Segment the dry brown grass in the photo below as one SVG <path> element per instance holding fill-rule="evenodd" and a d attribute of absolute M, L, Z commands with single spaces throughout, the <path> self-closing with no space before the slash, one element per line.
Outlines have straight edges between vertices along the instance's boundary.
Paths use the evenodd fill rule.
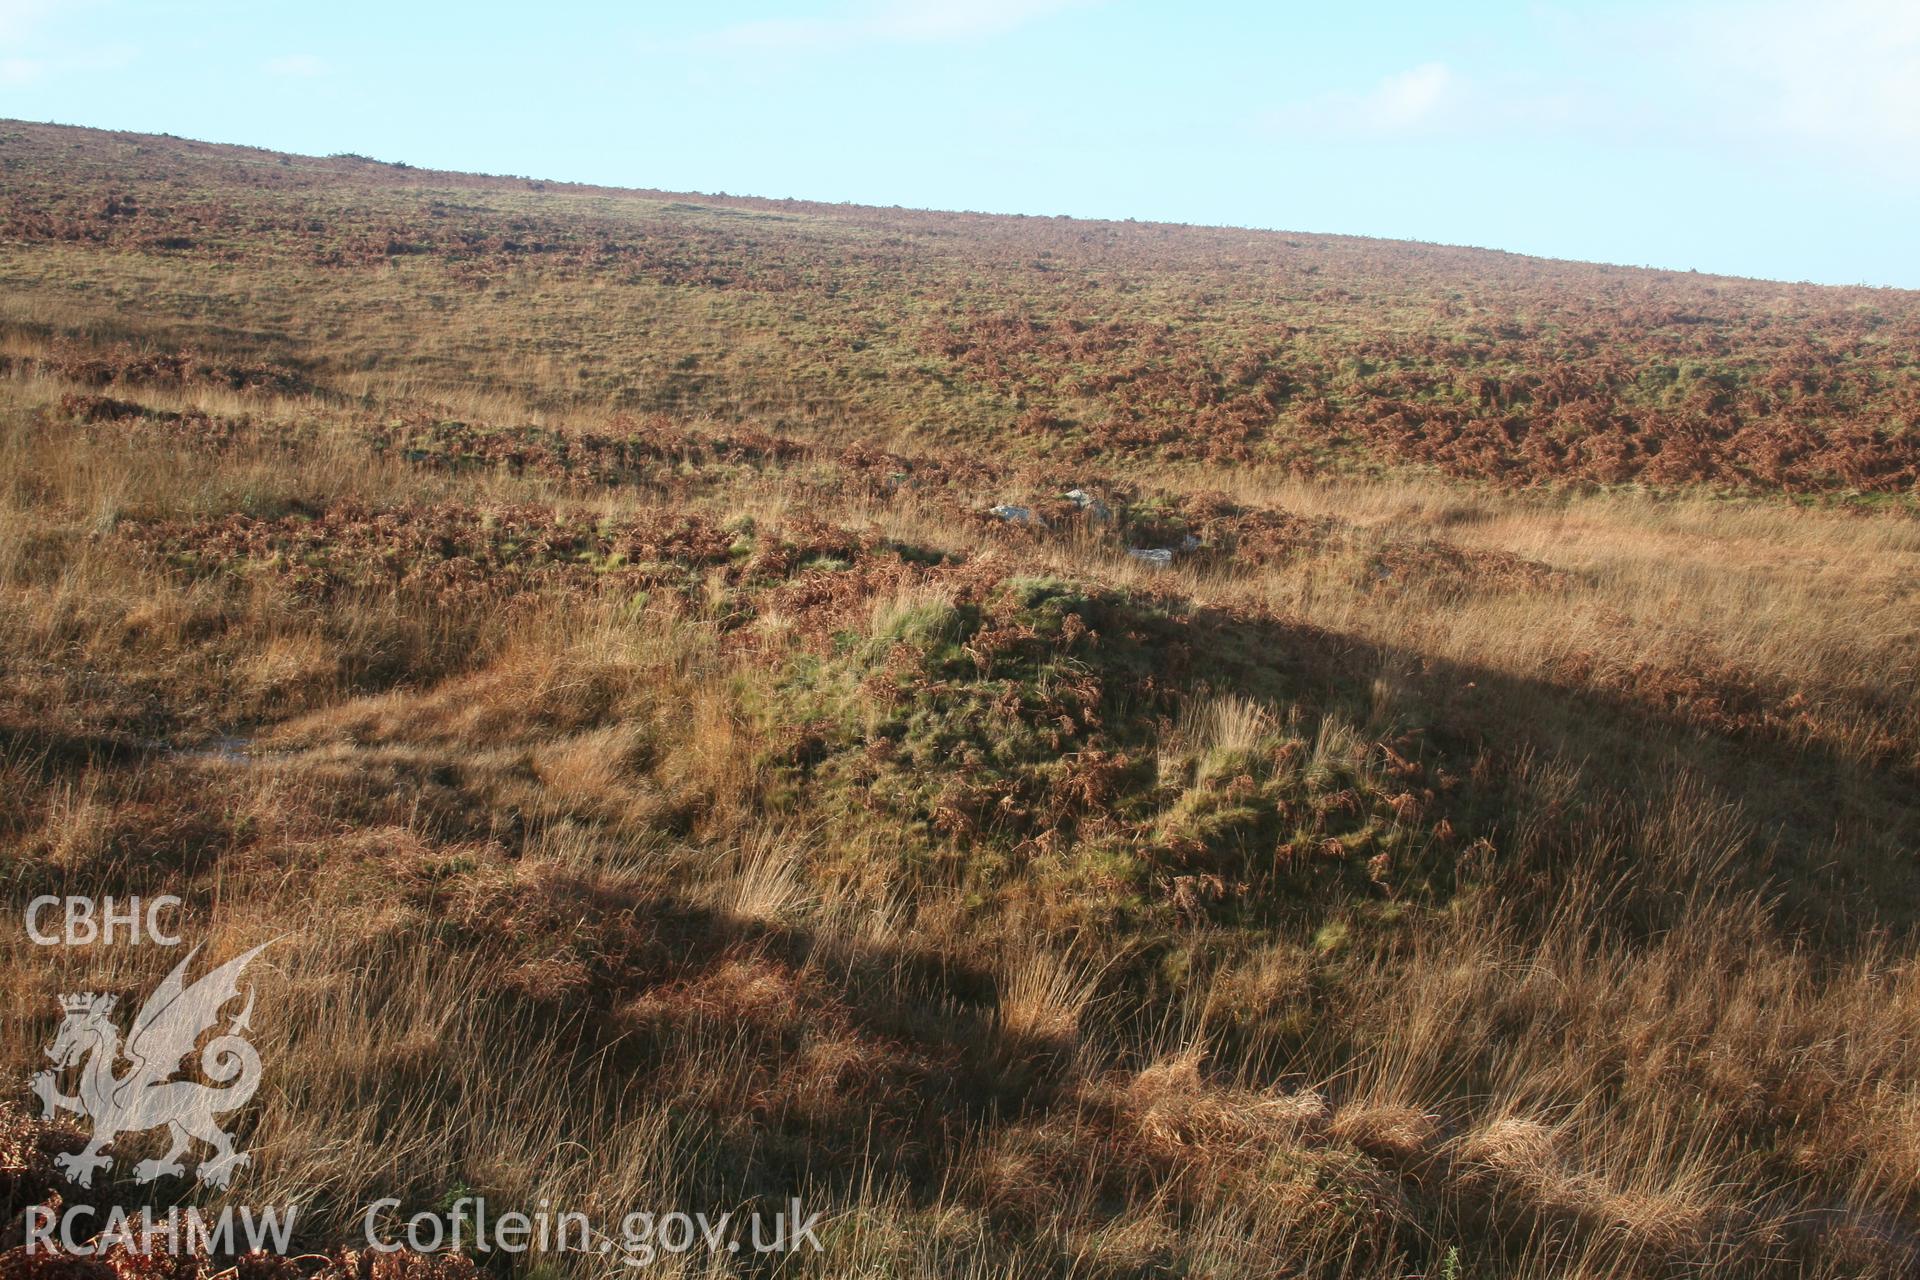
<path fill-rule="evenodd" d="M 1913 641 L 1887 597 L 1915 546 L 1897 520 L 1599 499 L 1547 508 L 1478 494 L 1468 522 L 1428 491 L 1270 492 L 1261 499 L 1561 564 L 1577 586 L 1409 604 L 1342 587 L 1337 563 L 1238 571 L 1143 570 L 1085 541 L 1014 551 L 924 516 L 886 520 L 888 534 L 1011 564 L 1272 611 L 1401 655 L 1372 676 L 1364 726 L 1335 717 L 1290 729 L 1286 710 L 1225 690 L 1165 727 L 1160 777 L 1177 788 L 1223 785 L 1273 734 L 1303 734 L 1302 775 L 1398 768 L 1368 745 L 1442 713 L 1467 732 L 1573 695 L 1621 696 L 1620 729 L 1592 726 L 1591 750 L 1621 741 L 1648 695 L 1609 673 L 1715 655 L 1813 693 L 1794 733 L 1700 719 L 1687 703 L 1658 705 L 1676 727 L 1633 748 L 1691 769 L 1657 786 L 1624 753 L 1580 758 L 1522 726 L 1537 762 L 1510 773 L 1507 866 L 1442 912 L 1380 924 L 1352 911 L 1269 935 L 1184 942 L 1188 975 L 1156 994 L 1133 957 L 1149 937 L 1052 939 L 884 871 L 886 850 L 826 849 L 801 808 L 768 818 L 767 724 L 755 710 L 768 652 L 799 643 L 798 619 L 755 627 L 747 648 L 722 645 L 713 591 L 661 611 L 559 596 L 430 617 L 364 594 L 290 612 L 270 584 L 184 580 L 111 548 L 112 521 L 218 508 L 237 489 L 391 501 L 460 487 L 334 453 L 288 469 L 242 452 L 196 463 L 45 428 L 59 388 L 15 383 L 5 530 L 12 843 L 20 885 L 185 887 L 224 951 L 286 932 L 269 1054 L 284 1067 L 249 1139 L 262 1164 L 243 1194 L 349 1206 L 389 1192 L 428 1202 L 454 1180 L 515 1202 L 694 1203 L 732 1187 L 731 1161 L 764 1159 L 773 1116 L 811 1135 L 812 1190 L 847 1218 L 830 1268 L 1123 1273 L 1177 1256 L 1228 1275 L 1271 1265 L 1384 1276 L 1453 1254 L 1514 1275 L 1629 1276 L 1711 1264 L 1725 1274 L 1896 1274 L 1911 1263 L 1912 1150 L 1920 1087 L 1905 1049 L 1920 1030 L 1920 987 L 1905 936 L 1820 953 L 1793 939 L 1741 860 L 1797 843 L 1871 865 L 1909 837 L 1869 828 L 1910 759 L 1864 747 L 1872 733 L 1912 742 L 1910 711 L 1895 696 Z M 1777 824 L 1713 734 L 1750 732 L 1794 760 L 1824 750 L 1854 788 L 1801 834 Z M 95 955 L 58 974 L 14 944 L 6 968 L 21 1067 L 55 988 L 79 980 L 137 990 L 162 958 Z M 951 1127 L 921 1131 L 925 1152 L 874 1161 L 866 1127 L 913 1122 L 913 1080 L 939 1060 L 958 1070 Z M 857 605 L 860 631 L 894 636 L 956 607 L 952 587 L 892 586 Z M 779 482 L 717 499 L 767 525 L 794 518 Z M 998 1076 L 1040 1109 L 1018 1123 L 964 1100 Z M 930 958 L 977 970 L 991 1006 L 929 980 Z M 644 958 L 647 929 L 701 941 L 663 971 Z M 236 729 L 244 749 L 193 756 L 164 748 Z M 1865 909 L 1843 884 L 1825 891 L 1822 919 L 1859 919 Z M 1566 654 L 1604 646 L 1575 682 L 1560 678 Z M 475 501 L 528 500 L 495 476 Z M 1506 684 L 1489 707 L 1458 686 Z"/>

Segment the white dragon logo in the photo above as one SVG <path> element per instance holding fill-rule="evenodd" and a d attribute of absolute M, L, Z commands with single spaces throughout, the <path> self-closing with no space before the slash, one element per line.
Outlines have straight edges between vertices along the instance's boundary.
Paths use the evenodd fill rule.
<path fill-rule="evenodd" d="M 180 1160 L 195 1138 L 215 1151 L 197 1166 L 199 1180 L 220 1189 L 249 1161 L 214 1118 L 243 1106 L 254 1094 L 262 1077 L 259 1055 L 240 1033 L 248 1029 L 253 1005 L 253 989 L 226 1032 L 208 1042 L 200 1055 L 200 1070 L 213 1085 L 173 1078 L 205 1032 L 214 1027 L 224 1006 L 241 995 L 237 983 L 244 968 L 271 942 L 242 954 L 186 987 L 183 975 L 200 948 L 195 947 L 158 986 L 135 1017 L 123 1052 L 130 1067 L 117 1077 L 113 1068 L 122 1054 L 119 1029 L 110 1018 L 116 999 L 93 992 L 60 996 L 65 1016 L 46 1054 L 57 1066 L 33 1076 L 32 1086 L 50 1119 L 63 1109 L 94 1120 L 94 1134 L 83 1151 L 55 1156 L 56 1163 L 78 1186 L 91 1187 L 94 1173 L 114 1163 L 102 1150 L 121 1135 L 167 1126 L 172 1143 L 165 1157 L 140 1161 L 134 1172 L 139 1183 L 185 1172 Z M 59 1092 L 59 1073 L 78 1066 L 77 1094 Z"/>

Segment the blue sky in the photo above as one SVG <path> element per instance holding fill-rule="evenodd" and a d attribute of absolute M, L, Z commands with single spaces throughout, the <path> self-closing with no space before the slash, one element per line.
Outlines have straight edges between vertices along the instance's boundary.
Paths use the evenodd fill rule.
<path fill-rule="evenodd" d="M 1920 0 L 1617 3 L 1157 4 L 1136 0 L 774 0 L 728 4 L 302 4 L 89 0 L 0 0 L 0 116 L 167 133 L 312 153 L 351 151 L 421 165 L 628 185 L 932 207 L 1221 223 L 1465 243 L 1545 255 L 1779 278 L 1920 288 Z"/>

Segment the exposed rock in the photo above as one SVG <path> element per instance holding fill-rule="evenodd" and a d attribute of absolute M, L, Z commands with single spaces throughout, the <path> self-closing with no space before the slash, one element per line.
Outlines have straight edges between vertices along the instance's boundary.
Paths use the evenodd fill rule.
<path fill-rule="evenodd" d="M 1106 503 L 1082 489 L 1075 488 L 1064 495 L 1067 500 L 1073 502 L 1077 508 L 1091 516 L 1095 521 L 1110 522 L 1113 518 L 1113 513 Z"/>

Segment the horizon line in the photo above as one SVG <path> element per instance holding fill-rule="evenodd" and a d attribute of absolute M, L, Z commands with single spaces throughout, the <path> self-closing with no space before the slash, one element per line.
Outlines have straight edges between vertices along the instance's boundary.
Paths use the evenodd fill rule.
<path fill-rule="evenodd" d="M 323 154 L 161 132 L 0 116 L 0 125 L 14 124 L 161 139 L 317 161 L 354 160 L 398 170 L 501 181 L 531 182 L 640 196 L 651 194 L 778 204 L 792 204 L 978 218 L 1057 220 L 1204 231 L 1245 232 L 1261 235 L 1295 235 L 1497 255 L 1536 262 L 1728 281 L 1741 284 L 1920 295 L 1920 287 L 1860 282 L 1847 283 L 1740 274 L 1683 267 L 1540 254 L 1483 244 L 1226 222 L 1197 222 L 1100 214 L 952 208 L 802 196 L 774 196 L 735 192 L 620 185 L 583 179 L 547 177 L 476 169 L 458 169 L 386 159 L 350 150 Z"/>

